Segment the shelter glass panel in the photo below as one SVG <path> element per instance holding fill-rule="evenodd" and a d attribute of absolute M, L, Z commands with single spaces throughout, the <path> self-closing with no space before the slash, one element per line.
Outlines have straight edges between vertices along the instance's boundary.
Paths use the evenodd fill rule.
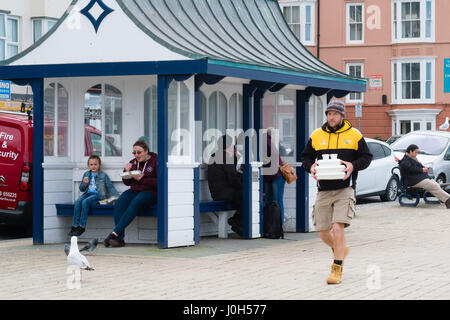
<path fill-rule="evenodd" d="M 147 139 L 149 146 L 150 151 L 157 153 L 157 92 L 157 88 L 155 84 L 145 91 L 144 96 L 144 135 Z"/>
<path fill-rule="evenodd" d="M 85 108 L 84 112 L 85 134 L 85 157 L 94 154 L 100 156 L 122 156 L 122 93 L 116 88 L 107 84 L 99 84 L 90 88 L 85 94 Z"/>
<path fill-rule="evenodd" d="M 68 156 L 68 92 L 60 83 L 51 83 L 44 90 L 44 156 Z"/>

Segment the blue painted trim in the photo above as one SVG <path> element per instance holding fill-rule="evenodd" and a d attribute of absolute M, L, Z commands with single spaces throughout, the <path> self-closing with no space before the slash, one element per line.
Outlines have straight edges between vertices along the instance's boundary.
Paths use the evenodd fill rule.
<path fill-rule="evenodd" d="M 39 65 L 0 66 L 0 78 L 5 79 L 24 79 L 37 78 L 70 77 L 105 76 L 122 76 L 145 75 L 154 75 L 158 74 L 165 75 L 172 75 L 206 73 L 207 67 L 207 60 L 178 60 L 176 61 L 161 61 L 139 62 L 118 62 L 96 63 L 51 64 Z"/>
<path fill-rule="evenodd" d="M 107 76 L 122 76 L 145 75 L 161 74 L 161 75 L 184 74 L 208 74 L 210 77 L 215 76 L 224 77 L 228 76 L 267 82 L 282 84 L 289 84 L 321 88 L 336 89 L 347 93 L 351 91 L 360 92 L 366 92 L 366 85 L 359 81 L 353 81 L 338 79 L 331 79 L 314 78 L 314 75 L 299 75 L 285 74 L 276 70 L 270 71 L 248 69 L 241 67 L 220 65 L 211 63 L 204 59 L 199 60 L 127 62 L 85 63 L 59 64 L 4 66 L 0 66 L 0 72 L 1 78 L 6 80 L 19 79 L 62 77 Z"/>
<path fill-rule="evenodd" d="M 44 194 L 43 172 L 44 148 L 43 144 L 44 140 L 44 79 L 34 79 L 29 82 L 32 88 L 33 94 L 33 173 L 32 177 L 33 185 L 33 244 L 44 244 L 44 214 L 43 210 L 44 206 L 43 194 Z"/>
<path fill-rule="evenodd" d="M 97 32 L 99 27 L 102 22 L 107 15 L 114 11 L 113 9 L 104 4 L 102 0 L 91 0 L 87 6 L 81 10 L 80 9 L 80 13 L 87 17 L 94 27 L 96 34 Z M 90 12 L 89 12 L 96 3 L 104 10 L 100 16 L 96 19 L 92 16 Z"/>
<path fill-rule="evenodd" d="M 297 167 L 296 171 L 298 178 L 296 181 L 296 232 L 309 232 L 309 174 L 305 171 L 303 167 Z M 296 128 L 296 161 L 301 162 L 301 153 L 304 149 L 309 138 L 309 99 L 311 94 L 304 90 L 296 90 L 296 113 L 297 117 Z"/>
<path fill-rule="evenodd" d="M 260 81 L 268 81 L 276 83 L 282 83 L 309 87 L 310 86 L 322 88 L 328 88 L 349 91 L 362 92 L 366 92 L 366 84 L 362 81 L 353 80 L 353 81 L 330 77 L 324 78 L 318 78 L 313 75 L 303 74 L 287 74 L 275 69 L 270 72 L 263 70 L 255 70 L 248 68 L 208 63 L 207 68 L 207 74 L 213 74 L 234 77 L 257 80 Z"/>
<path fill-rule="evenodd" d="M 158 246 L 161 248 L 168 248 L 168 170 L 167 166 L 168 158 L 168 90 L 172 77 L 159 74 L 157 87 L 158 97 L 157 107 L 158 125 L 158 165 L 157 163 L 158 173 L 157 177 L 158 185 L 158 192 L 157 237 Z"/>
<path fill-rule="evenodd" d="M 263 126 L 263 102 L 264 94 L 265 90 L 259 89 L 255 91 L 253 100 L 254 108 L 254 128 L 257 134 L 257 151 L 256 158 L 257 156 L 257 161 L 261 161 L 260 136 L 259 133 Z M 259 195 L 260 207 L 259 205 L 260 225 L 260 230 L 261 238 L 264 234 L 263 226 L 264 221 L 263 212 L 263 178 L 261 169 L 259 167 L 258 171 L 259 175 L 259 186 L 260 190 Z M 273 83 L 272 85 L 269 87 L 273 87 Z"/>
<path fill-rule="evenodd" d="M 200 243 L 200 168 L 194 168 L 194 241 L 196 245 Z M 204 82 L 202 77 L 196 74 L 194 82 L 194 120 L 197 121 L 201 121 L 200 96 L 200 88 Z M 195 159 L 201 163 L 201 147 L 202 145 L 200 140 L 200 146 L 197 142 L 197 136 L 202 134 L 202 130 L 200 127 L 200 132 L 197 132 L 197 126 L 193 129 L 196 130 L 195 135 Z"/>
<path fill-rule="evenodd" d="M 219 82 L 226 77 L 222 76 L 221 76 L 206 74 L 200 74 L 196 76 L 196 79 L 198 79 L 200 86 L 204 83 L 209 85 L 213 85 Z"/>
<path fill-rule="evenodd" d="M 243 208 L 242 213 L 243 237 L 248 239 L 252 237 L 252 218 L 251 220 L 252 212 L 252 169 L 250 164 L 251 148 L 251 141 L 249 137 L 245 137 L 244 147 L 245 149 L 245 154 L 243 176 Z M 253 107 L 251 103 L 252 101 L 252 97 L 256 89 L 255 87 L 244 83 L 243 88 L 243 128 L 244 132 L 253 127 L 252 119 Z"/>

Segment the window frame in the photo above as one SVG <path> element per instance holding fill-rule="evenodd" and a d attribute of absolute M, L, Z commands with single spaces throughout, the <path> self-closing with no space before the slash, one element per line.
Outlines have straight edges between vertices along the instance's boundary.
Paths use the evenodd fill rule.
<path fill-rule="evenodd" d="M 69 124 L 71 123 L 70 108 L 69 109 L 70 100 L 69 91 L 65 85 L 59 81 L 55 80 L 56 81 L 51 81 L 45 84 L 44 89 L 44 96 L 45 94 L 45 90 L 49 88 L 53 90 L 53 136 L 53 154 L 49 155 L 44 155 L 45 158 L 53 158 L 57 159 L 66 158 L 70 157 L 70 142 L 71 144 Z M 59 127 L 59 98 L 59 86 L 66 91 L 68 101 L 67 102 L 67 131 L 66 135 L 67 151 L 67 155 L 60 155 L 58 136 L 59 137 L 58 127 Z M 53 83 L 54 88 L 50 88 Z M 45 104 L 45 98 L 44 101 Z M 44 108 L 45 111 L 45 105 Z"/>
<path fill-rule="evenodd" d="M 426 104 L 435 103 L 436 78 L 436 69 L 435 57 L 421 57 L 417 58 L 399 58 L 391 59 L 391 67 L 392 99 L 391 104 Z M 420 98 L 416 99 L 406 99 L 402 98 L 403 91 L 402 86 L 403 79 L 402 78 L 402 65 L 409 63 L 409 64 L 416 63 L 420 63 Z M 427 74 L 427 64 L 431 62 L 431 80 L 428 79 Z M 431 82 L 430 93 L 430 98 L 426 98 L 427 82 Z"/>
<path fill-rule="evenodd" d="M 32 26 L 32 31 L 31 38 L 33 39 L 33 43 L 36 43 L 40 39 L 57 23 L 58 19 L 46 17 L 33 17 L 35 18 L 31 18 Z M 35 40 L 35 22 L 37 21 L 41 21 L 41 33 L 39 38 Z M 50 27 L 49 26 L 50 21 L 51 22 L 55 23 Z"/>
<path fill-rule="evenodd" d="M 365 15 L 364 2 L 352 2 L 350 3 L 346 3 L 346 44 L 364 44 L 365 32 Z M 356 6 L 361 6 L 361 21 L 362 27 L 361 36 L 361 40 L 351 40 L 350 37 L 350 8 L 353 7 L 358 7 Z"/>
<path fill-rule="evenodd" d="M 349 69 L 351 68 L 349 67 L 361 67 L 361 78 L 364 78 L 364 62 L 346 62 L 346 73 L 350 75 Z M 358 103 L 363 103 L 364 99 L 364 94 L 363 92 L 359 92 L 361 96 L 361 98 L 359 99 L 351 99 L 351 94 L 354 92 L 350 92 L 346 97 L 346 102 L 349 103 L 353 103 L 357 104 Z"/>
<path fill-rule="evenodd" d="M 83 95 L 83 141 L 86 139 L 86 134 L 87 132 L 84 127 L 86 102 L 85 98 L 88 91 L 94 87 L 100 85 L 101 89 L 100 99 L 101 103 L 101 130 L 97 129 L 97 130 L 101 131 L 101 151 L 99 156 L 103 159 L 104 158 L 113 160 L 117 159 L 121 159 L 124 155 L 124 147 L 123 149 L 124 141 L 124 92 L 123 88 L 112 81 L 106 81 L 99 79 L 89 86 L 84 90 Z M 106 88 L 107 86 L 111 87 L 120 92 L 121 102 L 121 118 L 122 122 L 121 129 L 122 127 L 120 146 L 120 154 L 116 155 L 106 155 L 106 144 L 111 142 L 106 140 L 106 132 L 105 134 L 106 126 Z M 85 160 L 90 156 L 86 156 L 86 146 L 84 143 L 82 149 L 82 154 Z M 91 138 L 89 135 L 89 141 Z"/>
<path fill-rule="evenodd" d="M 19 33 L 20 27 L 20 20 L 18 16 L 9 15 L 8 12 L 0 11 L 0 15 L 4 16 L 4 25 L 5 35 L 3 36 L 0 35 L 0 40 L 4 40 L 4 51 L 3 49 L 4 60 L 5 60 L 10 58 L 14 56 L 8 56 L 8 46 L 13 46 L 17 47 L 17 53 L 19 53 L 20 49 L 20 31 Z M 17 23 L 17 42 L 13 42 L 8 40 L 8 20 L 15 20 Z M 0 60 L 2 60 L 1 58 L 0 56 Z"/>
<path fill-rule="evenodd" d="M 436 20 L 435 5 L 435 0 L 391 0 L 391 9 L 392 43 L 405 43 L 428 42 L 435 42 L 435 24 Z M 420 37 L 408 38 L 403 38 L 402 31 L 402 25 L 403 21 L 401 18 L 402 8 L 402 3 L 411 3 L 414 2 L 418 2 L 420 5 Z M 431 16 L 430 33 L 430 37 L 426 37 L 427 23 L 428 19 L 427 18 L 427 2 L 431 3 Z"/>
<path fill-rule="evenodd" d="M 303 45 L 308 46 L 315 46 L 316 30 L 315 31 L 316 18 L 315 14 L 316 10 L 316 0 L 298 0 L 294 1 L 290 1 L 278 2 L 283 15 L 284 16 L 283 8 L 288 7 L 299 7 L 300 15 L 299 13 L 300 19 L 300 23 L 299 21 L 300 29 L 300 41 Z M 306 17 L 306 8 L 308 5 L 310 8 L 310 39 L 308 42 L 306 39 L 306 24 L 307 26 Z M 290 24 L 286 21 L 290 29 Z M 298 36 L 293 33 L 296 37 Z"/>

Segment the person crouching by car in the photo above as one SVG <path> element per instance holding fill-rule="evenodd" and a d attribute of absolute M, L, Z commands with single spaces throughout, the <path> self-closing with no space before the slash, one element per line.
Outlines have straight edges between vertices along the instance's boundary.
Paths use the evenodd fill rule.
<path fill-rule="evenodd" d="M 133 155 L 136 157 L 124 166 L 124 172 L 140 171 L 140 175 L 132 175 L 131 178 L 123 178 L 123 183 L 131 188 L 123 192 L 116 202 L 114 208 L 114 219 L 115 227 L 113 231 L 105 238 L 104 243 L 105 247 L 121 247 L 125 245 L 124 237 L 125 233 L 125 228 L 131 223 L 138 213 L 144 211 L 157 202 L 157 154 L 149 151 L 146 142 L 139 140 L 133 144 Z"/>
<path fill-rule="evenodd" d="M 412 144 L 407 147 L 404 157 L 399 161 L 400 171 L 401 169 L 403 183 L 405 186 L 425 189 L 436 197 L 450 209 L 450 195 L 442 189 L 438 183 L 428 175 L 429 169 L 425 167 L 418 161 L 417 156 L 419 152 L 419 148 L 416 144 Z"/>

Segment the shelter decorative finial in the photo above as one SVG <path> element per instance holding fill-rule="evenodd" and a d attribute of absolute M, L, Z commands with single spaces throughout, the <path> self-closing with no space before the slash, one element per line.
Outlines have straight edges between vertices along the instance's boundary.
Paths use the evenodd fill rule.
<path fill-rule="evenodd" d="M 80 11 L 80 13 L 87 17 L 93 25 L 96 33 L 97 33 L 99 27 L 104 18 L 109 14 L 114 11 L 114 10 L 105 5 L 102 0 L 91 0 L 87 6 Z M 97 3 L 98 8 L 96 9 L 97 13 L 99 8 L 103 10 L 96 18 L 93 16 L 94 12 L 91 13 L 91 11 Z"/>

